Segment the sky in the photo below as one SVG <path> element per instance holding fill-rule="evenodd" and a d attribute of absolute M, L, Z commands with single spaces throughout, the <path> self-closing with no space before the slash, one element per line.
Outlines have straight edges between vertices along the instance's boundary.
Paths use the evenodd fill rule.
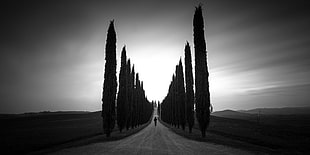
<path fill-rule="evenodd" d="M 109 22 L 114 19 L 117 38 L 117 73 L 119 73 L 121 48 L 126 44 L 127 54 L 144 83 L 146 94 L 149 100 L 162 100 L 168 92 L 168 88 L 175 69 L 180 57 L 184 63 L 184 47 L 187 40 L 190 44 L 194 60 L 192 21 L 196 5 L 202 4 L 205 27 L 205 35 L 207 44 L 210 81 L 211 103 L 215 110 L 234 109 L 244 109 L 276 107 L 309 106 L 310 96 L 310 31 L 309 4 L 305 1 L 300 0 L 292 1 L 272 1 L 262 0 L 258 1 L 236 0 L 137 0 L 125 1 L 115 0 L 111 1 L 79 0 L 5 0 L 0 7 L 1 24 L 0 29 L 0 113 L 22 113 L 26 112 L 71 110 L 88 111 L 96 111 L 101 109 L 101 104 L 104 64 L 104 50 Z"/>

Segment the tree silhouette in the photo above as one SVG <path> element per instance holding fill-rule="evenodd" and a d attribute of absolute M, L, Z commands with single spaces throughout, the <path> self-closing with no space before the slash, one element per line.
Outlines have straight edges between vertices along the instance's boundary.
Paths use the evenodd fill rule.
<path fill-rule="evenodd" d="M 171 90 L 168 92 L 170 93 L 169 96 L 170 108 L 173 112 L 172 114 L 171 112 L 170 120 L 171 124 L 176 127 L 178 123 L 178 115 L 177 98 L 177 92 L 176 83 L 177 85 L 176 75 L 173 75 L 172 78 L 171 86 Z"/>
<path fill-rule="evenodd" d="M 195 82 L 196 96 L 195 95 L 196 102 L 196 115 L 202 135 L 202 137 L 205 137 L 206 128 L 208 127 L 210 119 L 210 98 L 209 87 L 208 76 L 209 76 L 207 63 L 206 46 L 204 34 L 204 23 L 203 19 L 201 6 L 200 5 L 196 8 L 193 21 L 194 37 L 195 59 Z"/>
<path fill-rule="evenodd" d="M 140 98 L 139 102 L 141 103 L 139 108 L 140 108 L 141 111 L 140 116 L 140 120 L 139 125 L 141 125 L 144 121 L 144 115 L 145 111 L 143 110 L 145 110 L 144 99 L 145 96 L 144 87 L 143 81 L 140 81 Z"/>
<path fill-rule="evenodd" d="M 157 113 L 160 118 L 161 116 L 161 105 L 158 101 L 157 108 Z"/>
<path fill-rule="evenodd" d="M 134 94 L 135 100 L 135 112 L 133 113 L 134 117 L 134 126 L 137 127 L 139 122 L 138 119 L 139 121 L 139 113 L 140 115 L 139 106 L 139 94 L 140 84 L 139 75 L 140 74 L 136 73 L 135 79 L 136 83 L 135 81 L 135 88 L 134 90 L 135 94 L 134 92 L 135 96 Z"/>
<path fill-rule="evenodd" d="M 128 105 L 127 96 L 127 87 L 126 89 L 127 83 L 127 78 L 126 74 L 127 70 L 126 65 L 127 61 L 126 52 L 126 47 L 124 46 L 121 53 L 121 66 L 119 76 L 119 88 L 117 98 L 117 122 L 120 132 L 122 132 L 122 130 L 125 126 L 126 124 L 126 120 L 128 116 L 128 108 L 127 103 Z"/>
<path fill-rule="evenodd" d="M 127 111 L 128 109 L 127 113 L 129 114 L 127 118 L 126 124 L 126 128 L 128 131 L 131 125 L 131 120 L 132 116 L 131 118 L 132 110 L 132 94 L 133 94 L 132 90 L 133 86 L 131 72 L 131 64 L 130 59 L 128 59 L 127 64 L 127 74 L 126 76 L 128 77 L 127 84 L 127 91 L 128 89 L 127 98 L 127 107 L 128 105 Z"/>
<path fill-rule="evenodd" d="M 173 86 L 174 90 L 173 92 L 175 93 L 174 96 L 175 101 L 174 102 L 176 114 L 176 125 L 178 129 L 180 126 L 180 117 L 181 119 L 180 112 L 180 106 L 179 102 L 180 104 L 179 91 L 178 87 L 179 83 L 178 85 L 179 81 L 179 67 L 180 66 L 176 65 L 175 76 L 176 74 L 174 84 Z"/>
<path fill-rule="evenodd" d="M 106 62 L 105 64 L 104 81 L 103 85 L 102 106 L 103 128 L 107 137 L 109 137 L 112 129 L 114 128 L 115 124 L 115 103 L 117 87 L 116 68 L 116 35 L 114 25 L 114 21 L 112 20 L 109 25 L 106 43 L 105 52 L 105 58 Z"/>
<path fill-rule="evenodd" d="M 130 107 L 131 105 L 130 118 L 131 116 L 130 121 L 131 119 L 130 124 L 131 128 L 134 128 L 134 123 L 135 125 L 134 120 L 135 122 L 134 118 L 134 114 L 136 110 L 135 101 L 135 71 L 134 66 L 133 64 L 132 70 L 130 76 L 132 77 L 130 78 L 131 82 L 130 80 L 131 84 L 130 86 L 131 92 L 131 98 L 130 105 L 131 103 Z"/>
<path fill-rule="evenodd" d="M 177 78 L 178 84 L 177 88 L 178 96 L 178 104 L 177 102 L 179 109 L 179 118 L 180 124 L 183 130 L 185 130 L 186 118 L 186 114 L 185 107 L 186 109 L 185 102 L 185 93 L 184 80 L 183 67 L 181 59 L 180 60 L 178 65 Z"/>
<path fill-rule="evenodd" d="M 182 127 L 183 130 L 185 130 L 186 120 L 186 114 L 185 95 L 184 78 L 182 62 L 180 58 L 179 64 L 176 67 L 175 74 L 173 74 L 171 84 L 170 82 L 168 93 L 160 105 L 160 111 L 161 119 L 169 124 L 178 128 Z"/>
<path fill-rule="evenodd" d="M 136 83 L 135 94 L 136 94 L 135 96 L 137 104 L 136 111 L 137 111 L 136 115 L 136 119 L 135 122 L 136 126 L 138 126 L 140 122 L 142 110 L 141 107 L 140 95 L 141 97 L 140 93 L 141 95 L 140 91 L 141 87 L 140 89 L 140 82 L 139 75 L 140 74 L 136 73 Z"/>
<path fill-rule="evenodd" d="M 190 46 L 188 42 L 187 41 L 185 48 L 185 71 L 186 89 L 186 108 L 187 120 L 190 134 L 192 132 L 192 128 L 194 124 L 194 98 L 193 81 L 192 64 Z"/>

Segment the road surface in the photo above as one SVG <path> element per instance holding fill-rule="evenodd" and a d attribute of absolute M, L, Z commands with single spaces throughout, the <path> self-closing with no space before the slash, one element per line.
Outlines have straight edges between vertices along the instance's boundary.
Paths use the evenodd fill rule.
<path fill-rule="evenodd" d="M 53 153 L 54 154 L 118 154 L 122 155 L 141 154 L 155 154 L 153 155 L 162 154 L 174 154 L 178 155 L 183 154 L 221 154 L 243 154 L 252 154 L 244 150 L 237 149 L 222 145 L 218 145 L 211 143 L 201 142 L 190 140 L 178 135 L 171 131 L 166 127 L 157 121 L 157 125 L 156 128 L 153 120 L 152 123 L 145 128 L 139 132 L 126 138 L 117 141 L 97 143 L 92 144 L 78 147 L 69 148 Z"/>

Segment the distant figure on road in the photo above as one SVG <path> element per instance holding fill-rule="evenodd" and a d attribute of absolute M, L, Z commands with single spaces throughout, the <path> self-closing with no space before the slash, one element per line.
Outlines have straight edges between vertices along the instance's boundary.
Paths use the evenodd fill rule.
<path fill-rule="evenodd" d="M 157 124 L 157 117 L 154 117 L 154 121 L 156 127 Z"/>

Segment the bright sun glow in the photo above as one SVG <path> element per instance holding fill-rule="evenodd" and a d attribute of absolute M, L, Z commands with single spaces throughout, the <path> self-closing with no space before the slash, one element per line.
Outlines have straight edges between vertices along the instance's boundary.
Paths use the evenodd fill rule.
<path fill-rule="evenodd" d="M 152 51 L 147 53 L 152 53 L 154 52 L 155 54 L 151 55 L 139 54 L 133 55 L 131 58 L 135 66 L 135 71 L 139 73 L 140 78 L 144 83 L 144 88 L 146 92 L 147 97 L 151 100 L 162 100 L 166 94 L 167 94 L 169 85 L 171 81 L 172 76 L 175 70 L 175 65 L 177 64 L 178 60 L 178 59 L 173 60 L 172 55 L 166 54 L 164 55 L 156 52 L 156 51 L 161 49 L 152 48 L 154 49 L 148 49 Z"/>
<path fill-rule="evenodd" d="M 163 50 L 160 48 L 149 48 L 150 52 L 146 52 L 155 54 L 150 55 L 137 51 L 141 54 L 132 54 L 131 58 L 131 59 L 135 66 L 135 71 L 139 72 L 140 80 L 144 81 L 144 88 L 146 92 L 147 97 L 151 100 L 157 100 L 161 101 L 165 97 L 168 92 L 168 88 L 172 78 L 173 73 L 175 72 L 175 68 L 180 58 L 182 53 L 170 54 L 173 52 L 164 52 L 156 53 L 158 51 Z M 210 89 L 211 97 L 219 97 L 236 93 L 238 86 L 236 82 L 237 80 L 233 77 L 228 77 L 218 72 L 211 70 L 209 79 L 210 83 Z M 182 54 L 182 59 L 183 67 L 184 69 L 184 57 Z M 194 68 L 194 61 L 193 63 L 193 70 Z M 175 54 L 181 54 L 179 56 Z"/>

